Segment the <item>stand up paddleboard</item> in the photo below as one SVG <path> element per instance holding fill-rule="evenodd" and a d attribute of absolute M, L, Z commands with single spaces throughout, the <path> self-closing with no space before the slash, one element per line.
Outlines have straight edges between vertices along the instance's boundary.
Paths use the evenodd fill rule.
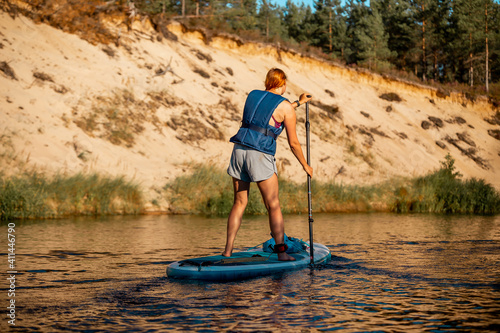
<path fill-rule="evenodd" d="M 310 250 L 309 243 L 303 242 L 304 246 L 303 250 L 298 252 L 288 254 L 296 259 L 296 261 L 279 261 L 276 253 L 265 252 L 261 247 L 233 253 L 231 257 L 225 257 L 221 255 L 204 257 L 179 261 L 171 264 L 167 267 L 167 276 L 171 278 L 194 280 L 217 281 L 221 282 L 226 281 L 246 279 L 306 268 L 310 265 Z M 314 264 L 320 264 L 326 262 L 332 257 L 327 247 L 321 244 L 314 243 Z"/>

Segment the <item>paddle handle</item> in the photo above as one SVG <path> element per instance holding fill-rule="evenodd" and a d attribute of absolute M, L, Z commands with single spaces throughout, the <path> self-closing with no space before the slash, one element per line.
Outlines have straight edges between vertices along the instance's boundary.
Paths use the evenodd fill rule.
<path fill-rule="evenodd" d="M 308 196 L 308 203 L 309 229 L 310 251 L 310 260 L 311 265 L 314 265 L 314 253 L 313 232 L 313 223 L 314 221 L 312 217 L 312 203 L 311 180 L 311 176 L 307 174 Z M 305 124 L 306 128 L 306 146 L 307 164 L 309 165 L 311 164 L 310 159 L 310 133 L 309 110 L 309 101 L 306 104 L 306 120 Z"/>

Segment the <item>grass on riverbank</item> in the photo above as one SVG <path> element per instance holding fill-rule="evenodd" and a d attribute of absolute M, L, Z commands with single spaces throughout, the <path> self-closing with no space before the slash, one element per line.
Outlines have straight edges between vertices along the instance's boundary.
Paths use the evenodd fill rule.
<path fill-rule="evenodd" d="M 448 154 L 440 169 L 425 176 L 404 181 L 395 180 L 381 184 L 367 186 L 345 185 L 312 181 L 313 207 L 314 212 L 355 212 L 388 211 L 403 213 L 425 213 L 478 214 L 487 215 L 500 213 L 500 195 L 492 186 L 483 180 L 471 179 L 463 181 L 459 173 L 455 172 L 454 161 Z M 233 194 L 231 180 L 225 171 L 210 165 L 196 165 L 192 174 L 179 177 L 165 186 L 167 200 L 171 203 L 172 212 L 182 214 L 194 214 L 227 216 L 232 206 Z M 280 200 L 283 213 L 307 213 L 307 185 L 296 183 L 279 178 Z M 257 187 L 252 184 L 246 214 L 267 214 Z"/>
<path fill-rule="evenodd" d="M 165 187 L 167 199 L 171 204 L 172 212 L 180 214 L 194 214 L 224 216 L 229 214 L 233 201 L 233 192 L 231 179 L 226 172 L 212 165 L 196 165 L 192 174 L 179 177 L 169 183 Z M 383 199 L 384 194 L 380 187 L 372 186 L 357 186 L 321 183 L 313 180 L 312 185 L 313 199 L 313 208 L 315 212 L 353 212 L 377 210 L 387 210 L 389 206 L 377 204 Z M 294 214 L 307 213 L 308 208 L 306 183 L 300 184 L 280 178 L 279 182 L 280 190 L 280 202 L 283 213 L 288 214 Z M 252 183 L 249 200 L 245 214 L 268 214 L 262 201 L 260 193 L 256 185 Z"/>
<path fill-rule="evenodd" d="M 392 211 L 405 213 L 412 212 L 446 213 L 457 214 L 467 214 L 490 215 L 500 213 L 500 195 L 492 186 L 481 179 L 477 179 L 473 178 L 465 180 L 461 179 L 462 175 L 455 171 L 454 161 L 448 153 L 440 169 L 425 176 L 412 179 L 407 186 L 403 186 L 396 188 L 394 194 L 395 198 Z"/>
<path fill-rule="evenodd" d="M 378 185 L 362 186 L 312 182 L 313 202 L 313 212 L 355 212 L 388 211 L 403 213 L 424 213 L 477 214 L 488 215 L 500 213 L 500 194 L 489 184 L 482 180 L 473 179 L 462 180 L 460 174 L 455 171 L 454 160 L 448 155 L 440 169 L 425 176 L 407 180 L 395 180 Z M 39 218 L 58 218 L 70 216 L 91 215 L 137 214 L 143 211 L 143 196 L 139 186 L 127 181 L 122 177 L 110 178 L 98 174 L 48 177 L 42 174 L 34 172 L 9 178 L 0 176 L 0 219 Z M 213 216 L 227 216 L 232 206 L 233 194 L 231 179 L 224 171 L 212 165 L 195 165 L 191 174 L 177 178 L 165 186 L 165 197 L 170 204 L 172 214 L 197 214 Z M 291 214 L 307 213 L 307 183 L 299 184 L 280 178 L 280 201 L 283 212 Z M 257 187 L 253 184 L 251 188 L 246 214 L 267 214 Z"/>
<path fill-rule="evenodd" d="M 0 219 L 43 218 L 59 218 L 68 216 L 91 215 L 138 214 L 143 208 L 142 195 L 138 186 L 127 181 L 122 177 L 113 178 L 95 174 L 66 176 L 58 175 L 50 179 L 45 175 L 35 172 L 8 178 L 0 177 Z"/>

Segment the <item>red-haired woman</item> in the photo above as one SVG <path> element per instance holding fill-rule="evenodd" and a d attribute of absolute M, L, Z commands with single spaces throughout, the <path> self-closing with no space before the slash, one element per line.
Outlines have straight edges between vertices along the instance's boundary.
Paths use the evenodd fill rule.
<path fill-rule="evenodd" d="M 286 253 L 286 247 L 284 243 L 284 222 L 279 201 L 279 192 L 277 172 L 275 157 L 277 136 L 286 128 L 288 142 L 291 150 L 307 174 L 312 176 L 313 170 L 307 163 L 296 133 L 296 119 L 295 108 L 311 100 L 311 96 L 305 93 L 301 94 L 298 100 L 291 103 L 282 96 L 286 90 L 286 74 L 278 68 L 272 68 L 267 74 L 265 82 L 266 91 L 258 90 L 251 91 L 245 103 L 242 124 L 237 134 L 230 139 L 234 145 L 228 170 L 228 174 L 233 177 L 234 203 L 228 218 L 226 247 L 222 255 L 231 256 L 237 232 L 242 222 L 242 218 L 248 201 L 250 182 L 256 182 L 268 212 L 271 232 L 276 244 L 274 250 L 278 255 L 278 259 L 284 261 L 296 259 Z"/>

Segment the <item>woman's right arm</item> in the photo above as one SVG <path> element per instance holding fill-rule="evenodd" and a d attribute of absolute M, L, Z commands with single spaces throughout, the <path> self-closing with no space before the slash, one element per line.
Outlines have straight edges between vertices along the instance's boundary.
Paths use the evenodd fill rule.
<path fill-rule="evenodd" d="M 313 169 L 308 165 L 303 153 L 300 142 L 299 142 L 296 131 L 296 115 L 295 110 L 291 103 L 285 101 L 284 110 L 285 108 L 284 124 L 287 134 L 288 142 L 291 150 L 307 174 L 312 177 L 313 173 Z"/>

